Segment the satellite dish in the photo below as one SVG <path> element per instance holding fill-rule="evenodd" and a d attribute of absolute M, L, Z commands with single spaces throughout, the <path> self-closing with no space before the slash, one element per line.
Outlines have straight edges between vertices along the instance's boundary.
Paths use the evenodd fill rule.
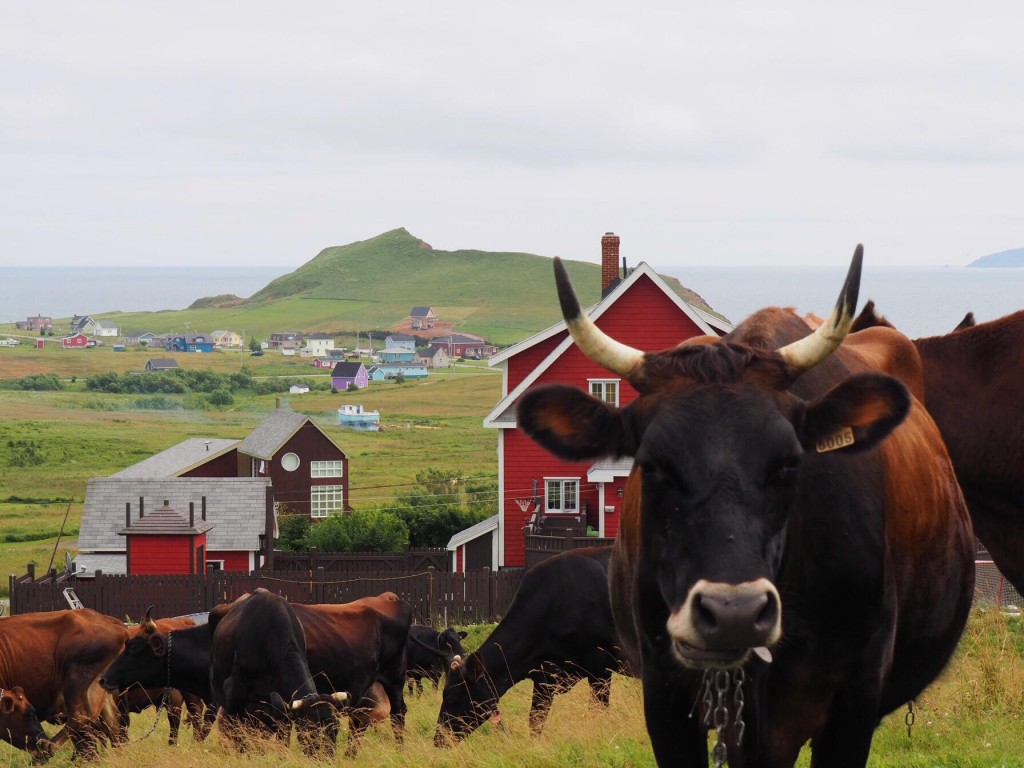
<path fill-rule="evenodd" d="M 73 569 L 73 565 L 71 556 L 69 552 L 65 550 L 65 568 L 66 572 L 70 574 L 74 572 Z"/>

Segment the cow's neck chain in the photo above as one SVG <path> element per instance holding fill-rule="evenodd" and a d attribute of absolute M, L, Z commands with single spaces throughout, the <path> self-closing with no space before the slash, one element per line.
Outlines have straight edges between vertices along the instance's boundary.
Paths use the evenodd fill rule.
<path fill-rule="evenodd" d="M 730 700 L 729 695 L 732 690 L 733 723 L 736 731 L 736 746 L 741 747 L 745 728 L 743 713 L 745 702 L 743 687 L 745 680 L 745 674 L 742 668 L 736 668 L 731 671 L 706 669 L 703 674 L 701 699 L 705 713 L 703 723 L 705 727 L 715 729 L 717 739 L 712 751 L 715 768 L 723 768 L 727 763 L 728 758 L 725 731 L 729 723 Z"/>

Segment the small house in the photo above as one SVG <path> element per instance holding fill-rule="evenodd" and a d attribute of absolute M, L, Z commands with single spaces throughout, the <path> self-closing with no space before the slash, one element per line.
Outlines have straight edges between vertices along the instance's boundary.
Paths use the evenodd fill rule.
<path fill-rule="evenodd" d="M 69 348 L 82 349 L 90 346 L 90 340 L 83 332 L 78 332 L 62 338 L 61 343 L 63 348 Z"/>
<path fill-rule="evenodd" d="M 335 363 L 331 373 L 332 387 L 337 390 L 342 391 L 347 390 L 350 384 L 354 384 L 359 390 L 369 385 L 369 376 L 365 365 L 358 361 L 340 361 Z"/>
<path fill-rule="evenodd" d="M 305 338 L 305 345 L 303 352 L 308 351 L 309 356 L 316 357 L 328 356 L 330 350 L 334 349 L 335 340 L 333 335 L 326 333 L 313 333 Z"/>
<path fill-rule="evenodd" d="M 451 572 L 458 573 L 485 568 L 492 568 L 494 563 L 498 561 L 498 539 L 499 516 L 494 515 L 453 535 L 447 545 L 447 550 L 451 553 L 452 563 Z"/>
<path fill-rule="evenodd" d="M 165 499 L 162 506 L 155 509 L 145 516 L 141 516 L 133 523 L 130 503 L 126 507 L 125 527 L 117 533 L 126 538 L 126 572 L 130 575 L 191 574 L 206 574 L 207 532 L 215 526 L 205 520 L 206 506 L 204 502 L 201 512 L 202 519 L 195 520 L 195 503 L 190 503 L 189 517 L 172 508 Z"/>
<path fill-rule="evenodd" d="M 49 316 L 35 315 L 37 316 L 29 316 L 26 320 L 15 322 L 15 330 L 24 330 L 36 332 L 47 331 L 51 330 L 53 326 L 53 318 Z"/>
<path fill-rule="evenodd" d="M 382 363 L 372 366 L 372 374 L 370 374 L 372 381 L 380 381 L 393 379 L 400 375 L 404 378 L 411 379 L 427 378 L 429 374 L 426 365 L 418 362 L 414 363 Z"/>
<path fill-rule="evenodd" d="M 432 307 L 426 306 L 414 306 L 410 313 L 410 322 L 412 330 L 432 329 L 437 319 Z"/>
<path fill-rule="evenodd" d="M 308 385 L 300 385 L 291 385 L 289 389 L 289 394 L 304 394 L 309 393 L 310 389 Z"/>
<path fill-rule="evenodd" d="M 417 355 L 414 349 L 400 348 L 386 348 L 376 353 L 381 363 L 410 363 L 417 361 Z"/>
<path fill-rule="evenodd" d="M 412 335 L 401 333 L 395 333 L 385 337 L 385 349 L 404 349 L 410 351 L 415 351 L 416 345 L 416 339 Z"/>
<path fill-rule="evenodd" d="M 430 368 L 438 369 L 451 367 L 451 358 L 445 348 L 440 346 L 430 346 L 418 352 L 418 361 Z"/>
<path fill-rule="evenodd" d="M 241 334 L 233 330 L 221 329 L 210 332 L 210 338 L 214 344 L 221 347 L 236 348 L 243 346 L 244 340 Z"/>
<path fill-rule="evenodd" d="M 146 361 L 145 371 L 158 372 L 173 370 L 178 370 L 179 366 L 175 358 L 153 358 Z"/>
<path fill-rule="evenodd" d="M 214 345 L 212 337 L 205 334 L 185 334 L 183 335 L 172 335 L 165 344 L 165 350 L 169 352 L 212 352 Z"/>
<path fill-rule="evenodd" d="M 272 333 L 268 341 L 268 349 L 285 349 L 294 350 L 298 349 L 302 346 L 303 336 L 297 332 L 282 332 Z"/>

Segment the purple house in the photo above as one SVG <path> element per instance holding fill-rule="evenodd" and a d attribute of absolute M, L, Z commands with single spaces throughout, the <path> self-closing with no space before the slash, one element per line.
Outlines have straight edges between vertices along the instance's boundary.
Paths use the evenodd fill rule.
<path fill-rule="evenodd" d="M 369 382 L 368 372 L 363 364 L 357 361 L 343 361 L 335 364 L 331 375 L 333 388 L 339 391 L 347 390 L 350 384 L 354 383 L 357 388 L 361 389 L 367 387 Z"/>

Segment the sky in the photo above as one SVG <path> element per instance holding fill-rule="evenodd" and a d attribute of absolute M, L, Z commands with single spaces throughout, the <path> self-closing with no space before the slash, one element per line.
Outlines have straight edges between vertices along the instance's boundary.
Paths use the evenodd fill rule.
<path fill-rule="evenodd" d="M 601 234 L 614 230 L 630 263 L 646 261 L 665 274 L 684 266 L 841 265 L 864 242 L 867 264 L 956 267 L 993 252 L 1024 246 L 1024 60 L 1020 46 L 1024 7 L 1021 2 L 793 2 L 461 2 L 196 2 L 6 1 L 0 31 L 0 266 L 301 266 L 321 250 L 403 227 L 440 250 L 519 251 L 599 263 Z"/>

